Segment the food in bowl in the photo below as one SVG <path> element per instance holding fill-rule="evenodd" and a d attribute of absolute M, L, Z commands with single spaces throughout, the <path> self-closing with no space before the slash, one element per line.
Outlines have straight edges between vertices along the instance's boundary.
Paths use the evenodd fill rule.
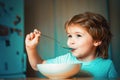
<path fill-rule="evenodd" d="M 80 70 L 81 65 L 79 64 L 38 64 L 37 67 L 40 73 L 41 73 L 48 78 L 53 79 L 62 79 L 69 78 L 77 74 Z"/>

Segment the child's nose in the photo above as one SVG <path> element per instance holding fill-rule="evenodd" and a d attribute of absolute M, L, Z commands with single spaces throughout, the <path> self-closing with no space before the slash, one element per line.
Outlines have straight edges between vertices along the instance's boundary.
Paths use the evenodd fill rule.
<path fill-rule="evenodd" d="M 72 45 L 76 43 L 72 42 L 71 45 L 72 43 Z"/>
<path fill-rule="evenodd" d="M 70 44 L 75 44 L 75 40 L 72 38 L 70 42 Z"/>

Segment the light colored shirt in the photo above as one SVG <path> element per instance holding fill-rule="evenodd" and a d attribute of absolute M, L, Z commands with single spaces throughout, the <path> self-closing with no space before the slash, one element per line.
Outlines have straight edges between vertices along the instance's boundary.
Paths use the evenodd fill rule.
<path fill-rule="evenodd" d="M 110 78 L 114 78 L 117 77 L 117 73 L 114 67 L 114 65 L 112 61 L 113 60 L 107 59 L 105 59 L 98 57 L 95 59 L 89 62 L 85 62 L 78 60 L 74 55 L 73 57 L 72 53 L 67 53 L 67 54 L 59 56 L 59 57 L 54 58 L 46 60 L 46 63 L 49 64 L 76 64 L 77 63 L 82 64 L 80 74 L 79 72 L 79 76 L 85 76 L 83 77 L 88 76 L 86 77 L 90 76 L 95 77 Z"/>

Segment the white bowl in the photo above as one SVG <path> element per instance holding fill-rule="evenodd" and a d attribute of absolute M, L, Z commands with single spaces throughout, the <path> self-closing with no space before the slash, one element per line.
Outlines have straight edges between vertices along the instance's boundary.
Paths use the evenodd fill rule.
<path fill-rule="evenodd" d="M 37 67 L 40 73 L 41 73 L 45 76 L 51 79 L 62 79 L 69 78 L 73 76 L 79 72 L 80 70 L 81 65 L 79 64 L 38 64 Z"/>

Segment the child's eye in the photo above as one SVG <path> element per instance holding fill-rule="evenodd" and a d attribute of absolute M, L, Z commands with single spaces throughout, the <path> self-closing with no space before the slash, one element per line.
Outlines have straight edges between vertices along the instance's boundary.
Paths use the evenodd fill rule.
<path fill-rule="evenodd" d="M 72 35 L 68 35 L 68 38 L 72 38 Z"/>
<path fill-rule="evenodd" d="M 81 37 L 81 35 L 77 34 L 77 37 Z"/>

